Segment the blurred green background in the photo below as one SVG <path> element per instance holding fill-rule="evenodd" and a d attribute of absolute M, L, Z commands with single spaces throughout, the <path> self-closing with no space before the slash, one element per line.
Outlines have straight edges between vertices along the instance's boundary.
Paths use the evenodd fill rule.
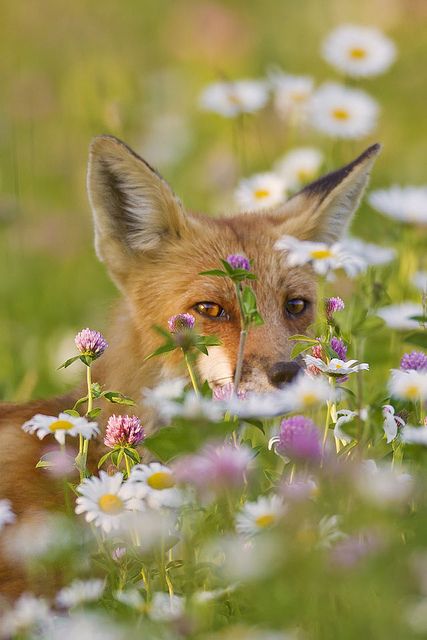
<path fill-rule="evenodd" d="M 241 175 L 232 154 L 232 122 L 198 110 L 198 96 L 206 84 L 220 78 L 261 77 L 275 64 L 288 72 L 314 75 L 316 82 L 338 77 L 319 56 L 320 44 L 331 28 L 345 21 L 380 26 L 398 45 L 398 59 L 389 73 L 359 84 L 380 102 L 382 111 L 378 133 L 371 139 L 340 144 L 334 157 L 345 162 L 377 138 L 386 145 L 373 178 L 373 184 L 385 186 L 393 182 L 420 184 L 426 180 L 425 144 L 427 129 L 426 109 L 427 7 L 425 0 L 290 0 L 225 1 L 107 0 L 102 2 L 51 0 L 2 3 L 0 49 L 1 88 L 0 121 L 0 295 L 0 396 L 18 400 L 59 391 L 72 381 L 55 367 L 73 352 L 73 335 L 84 326 L 105 330 L 109 311 L 116 294 L 93 250 L 90 212 L 84 187 L 88 143 L 94 134 L 110 133 L 121 137 L 161 171 L 190 209 L 218 212 L 226 207 L 229 195 Z M 273 161 L 293 143 L 282 123 L 266 110 L 247 131 L 247 173 L 269 169 Z M 399 228 L 364 206 L 355 223 L 355 231 L 365 238 L 390 244 L 398 240 Z M 296 142 L 317 144 L 328 153 L 333 142 L 310 133 Z"/>

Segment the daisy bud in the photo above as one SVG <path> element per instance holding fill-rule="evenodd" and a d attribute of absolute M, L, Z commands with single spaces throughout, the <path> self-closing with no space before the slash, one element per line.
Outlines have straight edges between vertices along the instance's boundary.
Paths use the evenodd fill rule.
<path fill-rule="evenodd" d="M 195 325 L 195 318 L 192 314 L 186 313 L 181 313 L 173 316 L 169 318 L 168 322 L 168 326 L 171 333 L 178 333 L 192 330 Z"/>
<path fill-rule="evenodd" d="M 100 332 L 86 328 L 78 333 L 75 338 L 75 343 L 78 349 L 81 353 L 89 356 L 94 359 L 102 355 L 102 354 L 108 346 L 108 344 Z"/>
<path fill-rule="evenodd" d="M 401 370 L 427 370 L 427 355 L 422 352 L 414 351 L 413 352 L 404 354 L 401 360 L 400 367 Z"/>
<path fill-rule="evenodd" d="M 139 420 L 136 416 L 120 415 L 113 415 L 108 419 L 104 443 L 106 446 L 113 449 L 117 446 L 129 446 L 136 447 L 145 437 L 144 430 Z"/>
<path fill-rule="evenodd" d="M 330 345 L 331 347 L 337 355 L 337 357 L 341 360 L 345 361 L 346 359 L 347 351 L 347 347 L 341 339 L 334 337 L 331 340 Z"/>
<path fill-rule="evenodd" d="M 333 314 L 338 311 L 342 311 L 345 307 L 343 300 L 339 297 L 333 297 L 325 299 L 325 309 L 328 322 L 333 319 Z"/>
<path fill-rule="evenodd" d="M 277 453 L 293 460 L 318 461 L 321 456 L 321 451 L 319 431 L 313 421 L 301 415 L 297 415 L 283 420 L 280 426 L 280 431 L 276 448 Z"/>
<path fill-rule="evenodd" d="M 249 260 L 245 257 L 241 255 L 237 254 L 232 254 L 227 257 L 227 261 L 230 266 L 234 269 L 242 269 L 246 271 L 250 271 L 250 264 Z"/>

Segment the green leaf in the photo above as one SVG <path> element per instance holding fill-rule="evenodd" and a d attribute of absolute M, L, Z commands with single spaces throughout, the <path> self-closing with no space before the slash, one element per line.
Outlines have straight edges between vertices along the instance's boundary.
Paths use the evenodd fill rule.
<path fill-rule="evenodd" d="M 139 453 L 133 448 L 127 447 L 125 448 L 124 449 L 124 454 L 129 458 L 136 464 L 140 463 L 140 458 Z"/>
<path fill-rule="evenodd" d="M 51 468 L 55 466 L 54 463 L 47 460 L 40 459 L 37 463 L 35 467 L 36 468 Z"/>
<path fill-rule="evenodd" d="M 112 456 L 114 452 L 113 451 L 109 451 L 101 457 L 98 463 L 98 469 Z"/>
<path fill-rule="evenodd" d="M 77 360 L 81 359 L 81 355 L 77 355 L 67 360 L 62 364 L 58 367 L 58 371 L 59 370 L 62 368 L 67 368 Z"/>
<path fill-rule="evenodd" d="M 221 277 L 229 277 L 229 274 L 225 272 L 218 269 L 213 269 L 215 270 L 210 270 L 198 273 L 200 274 L 198 275 L 203 275 Z"/>
<path fill-rule="evenodd" d="M 377 316 L 368 316 L 364 321 L 357 326 L 357 328 L 353 327 L 353 333 L 360 336 L 367 336 L 375 333 L 380 330 L 384 327 L 385 323 L 383 319 Z"/>
<path fill-rule="evenodd" d="M 294 346 L 291 352 L 290 359 L 292 360 L 302 353 L 310 349 L 311 349 L 312 345 L 311 344 L 307 345 L 303 343 L 299 343 Z"/>
<path fill-rule="evenodd" d="M 124 454 L 124 450 L 122 449 L 121 448 L 118 452 L 116 466 L 119 466 L 123 458 Z"/>
<path fill-rule="evenodd" d="M 154 325 L 153 328 L 155 331 L 161 335 L 169 340 L 171 340 L 171 335 L 169 331 L 165 328 L 159 325 Z"/>
<path fill-rule="evenodd" d="M 100 407 L 96 407 L 86 414 L 86 417 L 91 418 L 95 418 L 100 414 L 102 410 Z"/>
<path fill-rule="evenodd" d="M 208 336 L 201 336 L 204 345 L 209 346 L 218 346 L 222 345 L 222 341 L 218 338 L 215 336 L 210 336 L 206 335 Z"/>
<path fill-rule="evenodd" d="M 81 417 L 79 413 L 76 410 L 72 409 L 68 409 L 70 410 L 66 410 L 63 412 L 71 416 L 76 417 Z"/>
<path fill-rule="evenodd" d="M 421 323 L 427 323 L 427 316 L 423 315 L 413 315 L 415 316 L 410 316 L 409 318 L 415 321 L 417 321 Z"/>
<path fill-rule="evenodd" d="M 131 406 L 136 405 L 132 398 L 128 397 L 124 395 L 119 392 L 113 391 L 108 391 L 103 393 L 103 397 L 104 397 L 110 402 L 115 404 L 119 404 Z"/>
<path fill-rule="evenodd" d="M 412 332 L 404 337 L 404 341 L 417 346 L 427 349 L 427 331 L 416 331 Z"/>
<path fill-rule="evenodd" d="M 302 334 L 296 334 L 292 336 L 288 338 L 289 339 L 287 340 L 304 342 L 312 344 L 317 344 L 319 340 L 315 339 L 314 339 Z"/>
<path fill-rule="evenodd" d="M 144 362 L 156 356 L 172 351 L 177 348 L 179 347 L 173 343 L 169 344 L 167 344 L 163 345 L 157 349 L 152 353 L 144 358 Z"/>
<path fill-rule="evenodd" d="M 255 427 L 264 433 L 265 433 L 264 426 L 262 421 L 256 419 L 252 419 L 244 418 L 244 422 L 245 422 Z"/>

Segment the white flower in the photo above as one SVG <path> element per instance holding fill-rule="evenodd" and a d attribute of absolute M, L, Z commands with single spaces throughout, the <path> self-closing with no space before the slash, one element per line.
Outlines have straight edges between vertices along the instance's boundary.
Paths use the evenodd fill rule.
<path fill-rule="evenodd" d="M 264 107 L 268 99 L 268 89 L 267 85 L 264 81 L 256 80 L 239 80 L 234 82 L 217 82 L 207 86 L 201 95 L 200 100 L 200 106 L 205 110 L 214 112 L 226 117 L 235 117 L 243 113 L 252 113 L 257 111 Z"/>
<path fill-rule="evenodd" d="M 233 592 L 236 588 L 238 584 L 234 584 L 224 588 L 219 588 L 212 590 L 208 590 L 198 591 L 192 594 L 192 600 L 198 604 L 204 604 L 216 600 Z"/>
<path fill-rule="evenodd" d="M 337 412 L 338 419 L 335 424 L 334 431 L 334 437 L 348 444 L 353 441 L 353 437 L 348 434 L 341 429 L 342 425 L 347 423 L 352 422 L 355 417 L 358 416 L 358 412 L 349 410 L 341 410 Z"/>
<path fill-rule="evenodd" d="M 182 417 L 192 420 L 196 420 L 202 418 L 215 422 L 221 419 L 225 413 L 221 403 L 197 395 L 193 392 L 188 392 L 185 396 L 182 402 L 165 400 L 159 408 L 159 413 L 164 420 L 169 420 L 176 416 Z"/>
<path fill-rule="evenodd" d="M 276 205 L 283 201 L 285 189 L 285 182 L 281 177 L 273 173 L 258 173 L 249 178 L 241 180 L 235 192 L 235 200 L 241 210 L 248 211 L 255 211 L 271 207 Z"/>
<path fill-rule="evenodd" d="M 277 541 L 271 537 L 269 532 L 265 531 L 264 535 L 245 538 L 230 535 L 211 540 L 200 550 L 200 557 L 202 561 L 217 565 L 228 582 L 243 582 L 254 579 L 265 578 L 273 570 L 279 557 L 283 559 L 283 548 L 278 549 Z"/>
<path fill-rule="evenodd" d="M 335 542 L 346 537 L 344 533 L 339 528 L 341 521 L 341 517 L 337 515 L 325 516 L 321 518 L 318 526 L 319 538 L 318 547 L 327 549 Z"/>
<path fill-rule="evenodd" d="M 411 496 L 414 484 L 412 476 L 403 472 L 397 471 L 388 465 L 377 466 L 374 460 L 365 460 L 360 466 L 355 479 L 355 486 L 361 496 L 366 500 L 380 507 L 385 507 L 402 504 L 408 500 Z"/>
<path fill-rule="evenodd" d="M 324 157 L 321 151 L 315 148 L 309 147 L 300 147 L 290 151 L 275 163 L 274 168 L 277 174 L 282 177 L 289 189 L 296 190 L 316 177 L 323 162 Z"/>
<path fill-rule="evenodd" d="M 105 581 L 98 579 L 92 579 L 88 580 L 75 580 L 70 584 L 59 591 L 56 597 L 56 602 L 60 607 L 69 608 L 77 606 L 85 602 L 91 602 L 99 600 L 103 593 L 105 588 Z"/>
<path fill-rule="evenodd" d="M 322 52 L 324 59 L 335 68 L 351 77 L 367 77 L 379 75 L 387 70 L 394 61 L 396 56 L 396 49 L 394 43 L 375 27 L 368 27 L 349 24 L 343 24 L 332 31 L 323 43 Z"/>
<path fill-rule="evenodd" d="M 149 618 L 157 622 L 169 622 L 178 619 L 183 616 L 185 605 L 185 600 L 183 597 L 176 595 L 172 595 L 162 592 L 154 592 L 148 608 L 148 614 Z"/>
<path fill-rule="evenodd" d="M 274 106 L 279 115 L 284 119 L 291 120 L 296 124 L 302 123 L 306 120 L 308 111 L 308 104 L 313 92 L 314 82 L 312 78 L 308 76 L 297 76 L 273 70 L 269 75 L 269 79 L 274 91 Z"/>
<path fill-rule="evenodd" d="M 405 400 L 414 402 L 427 400 L 427 370 L 392 370 L 389 385 L 390 394 L 395 397 Z"/>
<path fill-rule="evenodd" d="M 289 401 L 287 397 L 284 397 L 282 391 L 276 391 L 271 393 L 265 393 L 261 394 L 249 393 L 245 398 L 241 399 L 236 396 L 234 396 L 224 404 L 225 408 L 231 415 L 235 415 L 243 418 L 248 417 L 275 417 L 291 411 L 293 406 Z"/>
<path fill-rule="evenodd" d="M 384 405 L 382 408 L 383 417 L 384 417 L 383 427 L 386 437 L 388 443 L 392 442 L 396 438 L 398 431 L 398 427 L 404 427 L 406 422 L 400 417 L 395 415 L 395 408 L 391 405 Z"/>
<path fill-rule="evenodd" d="M 278 523 L 286 511 L 281 499 L 275 495 L 270 496 L 262 496 L 258 498 L 256 502 L 247 502 L 237 516 L 236 521 L 236 529 L 238 533 L 250 536 L 260 532 Z"/>
<path fill-rule="evenodd" d="M 138 464 L 133 467 L 126 487 L 125 494 L 131 498 L 143 499 L 153 510 L 162 507 L 178 508 L 183 502 L 183 493 L 176 486 L 176 480 L 172 469 L 157 462 L 153 462 L 149 464 Z"/>
<path fill-rule="evenodd" d="M 78 493 L 80 494 L 76 501 L 75 513 L 80 514 L 85 513 L 85 518 L 87 522 L 93 522 L 95 526 L 100 527 L 108 534 L 111 530 L 119 529 L 121 516 L 130 508 L 130 500 L 129 495 L 123 484 L 123 474 L 119 472 L 110 477 L 105 471 L 100 471 L 99 477 L 86 478 L 77 488 Z"/>
<path fill-rule="evenodd" d="M 418 271 L 413 275 L 412 280 L 413 285 L 422 291 L 427 293 L 427 271 Z"/>
<path fill-rule="evenodd" d="M 0 532 L 3 527 L 7 524 L 13 523 L 15 521 L 16 517 L 13 511 L 12 512 L 11 504 L 10 500 L 6 499 L 0 499 Z"/>
<path fill-rule="evenodd" d="M 165 381 L 151 389 L 147 388 L 143 389 L 144 404 L 152 407 L 158 411 L 161 411 L 161 406 L 166 401 L 172 401 L 181 398 L 188 381 L 184 378 L 176 378 L 174 379 Z"/>
<path fill-rule="evenodd" d="M 378 309 L 376 314 L 384 320 L 388 327 L 398 330 L 404 330 L 419 329 L 419 321 L 411 319 L 414 316 L 419 316 L 423 315 L 423 310 L 422 305 L 407 301 L 399 304 L 391 305 Z"/>
<path fill-rule="evenodd" d="M 364 370 L 369 370 L 369 363 L 360 363 L 356 360 L 343 361 L 337 358 L 332 358 L 328 364 L 319 358 L 308 355 L 306 355 L 304 359 L 308 365 L 313 365 L 318 369 L 330 376 L 344 376 Z"/>
<path fill-rule="evenodd" d="M 31 631 L 42 630 L 45 623 L 49 620 L 50 616 L 49 608 L 45 600 L 38 598 L 28 593 L 24 593 L 14 604 L 13 608 L 7 611 L 3 615 L 0 619 L 0 638 L 8 639 L 13 636 L 22 637 L 27 637 L 27 633 Z"/>
<path fill-rule="evenodd" d="M 341 242 L 341 248 L 351 254 L 359 257 L 369 266 L 377 266 L 389 263 L 397 257 L 397 253 L 395 249 L 366 242 L 357 237 L 346 237 Z"/>
<path fill-rule="evenodd" d="M 312 408 L 318 405 L 334 400 L 336 395 L 334 390 L 324 378 L 312 377 L 306 374 L 302 373 L 281 391 L 281 395 L 283 399 L 283 403 L 289 407 L 289 411 L 301 411 Z"/>
<path fill-rule="evenodd" d="M 310 114 L 312 126 L 318 131 L 335 138 L 356 139 L 369 135 L 375 128 L 379 110 L 377 102 L 365 92 L 359 89 L 352 89 L 336 83 L 324 83 L 314 94 L 310 106 Z"/>
<path fill-rule="evenodd" d="M 369 194 L 368 199 L 369 204 L 375 209 L 381 213 L 397 220 L 408 223 L 421 224 L 427 224 L 427 186 L 408 186 L 402 187 L 398 185 L 394 185 L 389 188 L 374 191 Z"/>
<path fill-rule="evenodd" d="M 148 508 L 144 509 L 139 508 L 131 511 L 126 511 L 120 519 L 119 528 L 119 535 L 124 538 L 129 546 L 143 553 L 151 552 L 154 549 L 160 549 L 160 547 L 169 548 L 173 547 L 179 540 L 177 530 L 177 518 L 176 513 L 169 509 L 152 509 Z M 143 491 L 144 487 L 138 487 L 138 483 L 134 483 L 132 487 L 129 484 L 130 496 Z M 134 505 L 132 498 L 128 503 L 132 506 Z M 139 499 L 134 499 L 136 503 Z"/>
<path fill-rule="evenodd" d="M 359 256 L 353 255 L 344 249 L 340 243 L 336 243 L 331 245 L 319 242 L 302 241 L 292 236 L 284 235 L 275 244 L 276 249 L 286 252 L 286 262 L 291 267 L 300 266 L 306 264 L 311 264 L 315 272 L 324 276 L 335 270 L 343 268 L 349 277 L 354 277 L 365 268 L 365 263 Z"/>
<path fill-rule="evenodd" d="M 114 592 L 114 598 L 120 602 L 140 612 L 144 612 L 146 609 L 146 602 L 143 597 L 141 593 L 137 588 L 131 587 L 131 588 Z"/>
<path fill-rule="evenodd" d="M 97 614 L 90 612 L 78 612 L 66 617 L 56 617 L 53 619 L 49 629 L 42 635 L 42 640 L 126 640 L 130 635 L 123 629 L 117 626 L 113 620 L 105 615 Z"/>
<path fill-rule="evenodd" d="M 33 434 L 35 433 L 40 440 L 49 435 L 53 435 L 59 444 L 65 444 L 65 439 L 66 435 L 74 437 L 81 435 L 86 439 L 90 439 L 99 434 L 99 429 L 97 423 L 88 421 L 83 417 L 75 417 L 65 413 L 60 413 L 58 417 L 37 414 L 22 425 L 22 429 L 27 432 Z"/>
<path fill-rule="evenodd" d="M 419 444 L 427 446 L 427 426 L 414 427 L 407 425 L 402 429 L 401 433 L 401 437 L 403 442 L 413 444 Z"/>

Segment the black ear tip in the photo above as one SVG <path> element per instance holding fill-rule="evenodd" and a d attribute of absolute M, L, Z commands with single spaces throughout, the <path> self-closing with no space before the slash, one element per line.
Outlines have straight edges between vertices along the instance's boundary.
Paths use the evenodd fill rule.
<path fill-rule="evenodd" d="M 381 151 L 383 146 L 381 143 L 375 143 L 369 147 L 362 153 L 360 157 L 361 159 L 378 155 Z"/>

